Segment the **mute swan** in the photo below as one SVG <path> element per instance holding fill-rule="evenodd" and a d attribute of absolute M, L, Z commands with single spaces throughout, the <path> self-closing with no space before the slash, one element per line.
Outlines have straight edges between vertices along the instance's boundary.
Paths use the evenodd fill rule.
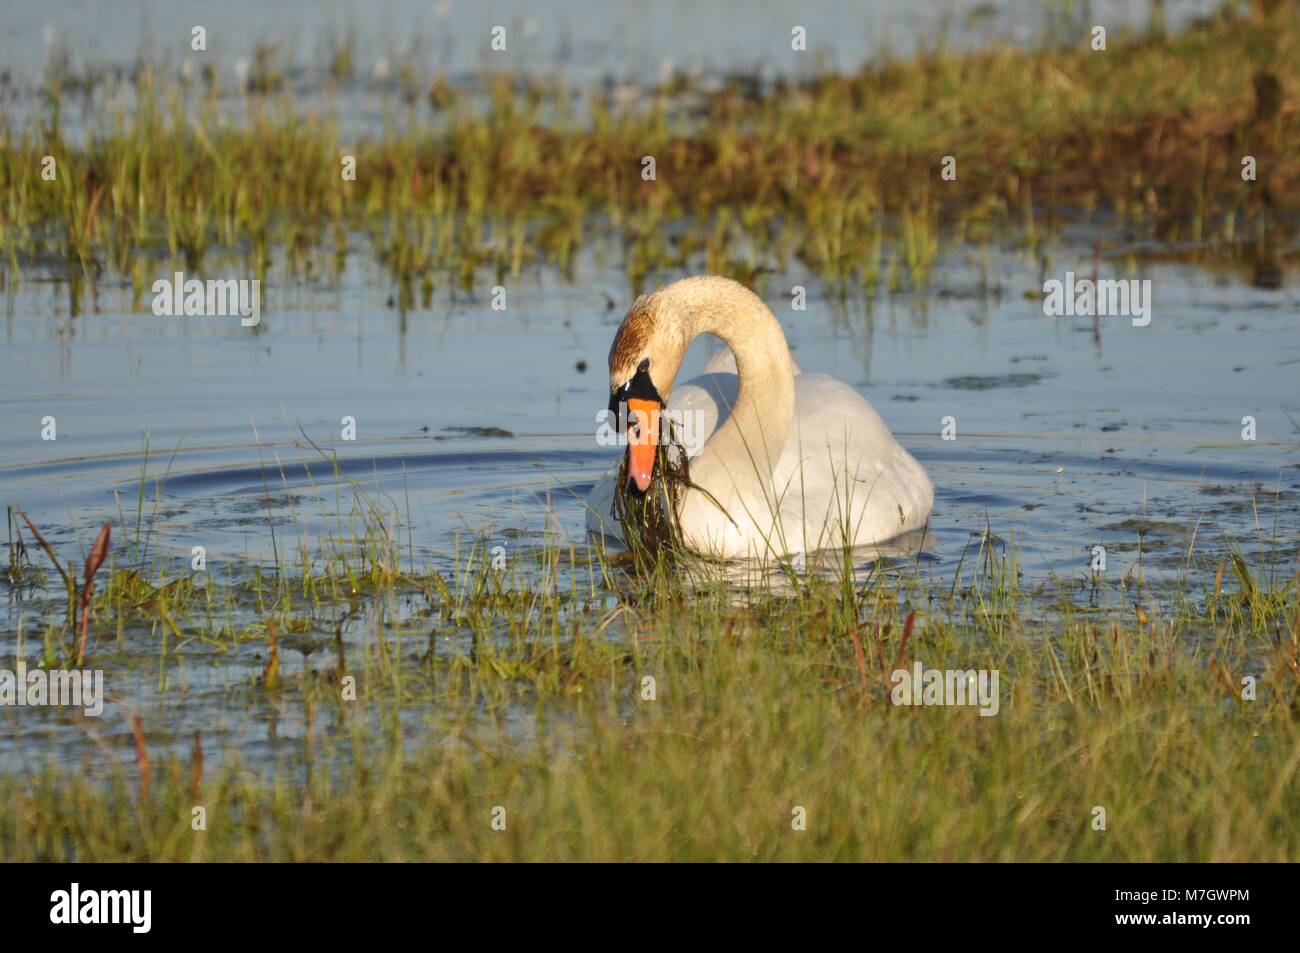
<path fill-rule="evenodd" d="M 681 279 L 635 301 L 618 330 L 609 355 L 611 411 L 626 403 L 628 492 L 645 492 L 652 480 L 661 409 L 684 433 L 692 486 L 677 500 L 682 544 L 702 556 L 766 559 L 822 549 L 875 544 L 926 525 L 933 503 L 933 485 L 922 467 L 894 438 L 872 406 L 849 386 L 827 375 L 801 373 L 792 358 L 779 322 L 758 296 L 737 282 L 714 275 Z M 595 485 L 588 499 L 587 528 L 622 541 L 622 529 L 612 511 L 620 469 L 618 464 Z M 676 375 L 690 342 L 703 332 L 718 336 L 729 347 L 710 362 L 704 375 L 674 389 Z"/>

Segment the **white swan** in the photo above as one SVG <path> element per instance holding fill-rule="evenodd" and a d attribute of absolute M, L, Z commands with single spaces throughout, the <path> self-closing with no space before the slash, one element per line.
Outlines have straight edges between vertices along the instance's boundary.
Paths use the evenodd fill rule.
<path fill-rule="evenodd" d="M 765 559 L 830 548 L 872 545 L 925 526 L 933 505 L 933 485 L 922 467 L 894 438 L 872 406 L 849 386 L 827 375 L 801 373 L 791 357 L 779 322 L 758 296 L 740 284 L 719 276 L 684 278 L 636 300 L 621 323 L 609 355 L 611 408 L 625 402 L 629 424 L 627 492 L 644 492 L 652 478 L 660 408 L 694 440 L 686 440 L 692 485 L 679 500 L 678 513 L 684 546 L 703 556 Z M 587 510 L 587 529 L 623 541 L 613 507 L 620 467 L 616 465 L 590 492 Z M 702 333 L 716 334 L 729 347 L 710 362 L 703 375 L 674 389 L 674 380 L 690 342 Z"/>

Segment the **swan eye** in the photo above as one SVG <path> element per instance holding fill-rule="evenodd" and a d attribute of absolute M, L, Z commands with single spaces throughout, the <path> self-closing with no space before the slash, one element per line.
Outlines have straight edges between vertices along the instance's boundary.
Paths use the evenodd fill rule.
<path fill-rule="evenodd" d="M 640 363 L 638 367 L 638 373 L 648 372 L 650 365 L 650 360 L 648 357 L 643 359 Z"/>

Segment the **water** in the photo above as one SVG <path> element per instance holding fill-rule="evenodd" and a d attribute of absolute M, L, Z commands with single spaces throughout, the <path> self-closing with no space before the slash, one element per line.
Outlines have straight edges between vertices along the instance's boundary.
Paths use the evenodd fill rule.
<path fill-rule="evenodd" d="M 413 545 L 416 565 L 451 573 L 472 536 L 519 558 L 546 533 L 584 547 L 583 498 L 617 452 L 596 443 L 596 414 L 607 403 L 606 351 L 630 294 L 608 254 L 589 249 L 570 283 L 542 268 L 509 287 L 505 312 L 491 310 L 488 293 L 436 295 L 431 307 L 400 314 L 363 254 L 353 255 L 336 289 L 322 291 L 267 284 L 260 327 L 243 329 L 236 318 L 167 318 L 132 309 L 128 289 L 101 288 L 96 306 L 70 317 L 67 288 L 56 281 L 24 281 L 9 298 L 0 353 L 0 485 L 5 503 L 22 507 L 59 550 L 79 561 L 100 522 L 111 519 L 120 545 L 144 532 L 157 581 L 187 575 L 193 546 L 204 546 L 213 579 L 228 580 L 350 531 L 353 491 L 322 451 L 391 515 L 391 530 Z M 858 387 L 927 469 L 938 490 L 930 536 L 916 565 L 945 592 L 966 549 L 976 552 L 986 531 L 1016 548 L 1027 585 L 1087 603 L 1118 605 L 1134 597 L 1119 579 L 1145 579 L 1149 607 L 1158 606 L 1191 561 L 1203 576 L 1232 549 L 1253 561 L 1277 553 L 1283 578 L 1295 571 L 1300 524 L 1300 335 L 1293 289 L 1255 289 L 1244 274 L 1219 274 L 1180 264 L 1144 264 L 1155 294 L 1151 324 L 1138 329 L 1126 318 L 1049 318 L 1025 292 L 1039 286 L 1034 261 L 1007 249 L 981 274 L 964 248 L 942 255 L 929 293 L 841 303 L 808 274 L 772 276 L 765 292 L 805 370 L 832 374 Z M 128 711 L 144 711 L 154 743 L 185 750 L 190 732 L 202 729 L 212 756 L 228 747 L 255 764 L 270 764 L 304 730 L 301 713 L 254 690 L 266 645 L 259 640 L 219 654 L 195 643 L 174 649 L 159 689 L 158 633 L 136 632 L 109 658 L 113 698 L 102 721 L 10 708 L 1 714 L 16 750 L 73 765 L 130 756 Z M 59 602 L 11 592 L 0 614 L 0 655 L 37 658 L 43 622 L 60 618 Z M 329 665 L 333 621 L 320 618 L 316 630 L 286 644 L 285 673 Z M 408 731 L 428 735 L 439 713 L 417 702 L 403 710 Z M 339 627 L 350 646 L 375 631 L 367 609 Z M 1095 545 L 1107 549 L 1106 585 L 1098 592 L 1087 581 Z M 808 310 L 796 313 L 779 291 L 798 282 L 809 287 Z M 700 341 L 688 357 L 684 376 L 700 371 L 713 345 Z M 410 597 L 385 609 L 388 618 L 409 618 L 422 607 Z M 343 417 L 356 418 L 357 440 L 340 440 Z M 57 440 L 39 437 L 46 415 L 57 419 Z M 1256 418 L 1257 440 L 1240 437 L 1246 415 Z M 437 650 L 467 651 L 453 631 Z M 956 440 L 940 437 L 944 417 L 955 417 Z"/>
<path fill-rule="evenodd" d="M 401 63 L 415 59 L 453 77 L 492 69 L 518 74 L 560 74 L 579 84 L 605 79 L 655 81 L 671 69 L 703 73 L 752 72 L 791 76 L 818 66 L 851 71 L 886 52 L 903 57 L 943 39 L 960 48 L 1010 42 L 1022 44 L 1080 34 L 1079 27 L 1101 22 L 1113 30 L 1147 27 L 1158 14 L 1172 30 L 1215 9 L 1216 0 L 1169 0 L 1143 3 L 1109 0 L 1070 4 L 1025 0 L 953 0 L 923 4 L 878 0 L 811 0 L 797 4 L 797 14 L 779 0 L 702 4 L 685 0 L 631 0 L 619 3 L 567 0 L 541 4 L 527 0 L 287 0 L 281 3 L 124 0 L 110 4 L 78 0 L 57 0 L 40 4 L 8 5 L 0 38 L 0 61 L 16 78 L 28 77 L 44 68 L 52 54 L 66 55 L 72 64 L 127 69 L 142 55 L 179 65 L 190 51 L 191 28 L 201 24 L 208 31 L 207 56 L 228 75 L 260 47 L 275 47 L 278 56 L 306 71 L 332 43 L 352 35 L 356 45 L 357 76 L 380 81 L 395 76 Z M 807 29 L 807 57 L 792 56 L 791 29 L 797 24 Z M 507 28 L 507 49 L 489 53 L 489 31 L 498 24 Z"/>
<path fill-rule="evenodd" d="M 335 291 L 266 286 L 261 326 L 247 330 L 234 318 L 169 318 L 131 309 L 127 290 L 103 289 L 96 309 L 71 318 L 60 284 L 24 282 L 9 302 L 0 367 L 7 413 L 0 425 L 5 501 L 21 506 L 56 543 L 86 543 L 102 519 L 134 521 L 147 440 L 145 516 L 160 506 L 160 545 L 182 564 L 195 544 L 236 565 L 273 560 L 268 519 L 313 532 L 313 513 L 335 514 L 340 492 L 324 451 L 337 454 L 343 472 L 372 491 L 386 493 L 412 532 L 419 552 L 437 563 L 455 532 L 534 532 L 550 518 L 574 539 L 582 538 L 582 498 L 615 453 L 597 445 L 595 415 L 608 401 L 604 357 L 630 295 L 619 272 L 589 250 L 569 284 L 543 268 L 508 290 L 506 311 L 492 311 L 488 292 L 436 296 L 431 307 L 402 314 L 390 305 L 385 283 L 354 255 Z M 1183 264 L 1147 264 L 1155 302 L 1149 328 L 1119 318 L 1050 318 L 1024 293 L 1037 287 L 1037 270 L 1022 255 L 1006 250 L 983 276 L 957 248 L 940 261 L 930 293 L 840 303 L 807 275 L 773 276 L 767 294 L 804 369 L 835 375 L 860 389 L 930 472 L 938 491 L 934 525 L 937 566 L 951 563 L 986 519 L 1001 536 L 1014 536 L 1030 577 L 1077 574 L 1094 545 L 1104 545 L 1120 573 L 1137 559 L 1138 528 L 1147 520 L 1144 548 L 1158 570 L 1186 557 L 1184 536 L 1200 521 L 1201 546 L 1220 535 L 1249 550 L 1296 526 L 1300 348 L 1294 291 L 1253 289 L 1243 275 L 1213 274 Z M 797 312 L 778 292 L 800 281 L 811 289 L 807 311 Z M 713 344 L 701 340 L 687 359 L 685 378 L 701 368 Z M 56 419 L 57 440 L 41 440 L 42 419 Z M 1241 439 L 1245 416 L 1255 417 L 1257 440 Z M 356 420 L 356 441 L 341 440 L 344 417 Z M 944 417 L 954 417 L 956 440 L 941 439 Z"/>
<path fill-rule="evenodd" d="M 335 291 L 268 286 L 260 328 L 240 329 L 238 319 L 170 319 L 131 309 L 127 290 L 101 289 L 97 308 L 72 318 L 60 282 L 23 282 L 7 303 L 0 366 L 6 412 L 0 422 L 0 496 L 25 510 L 65 554 L 81 553 L 101 521 L 112 519 L 121 540 L 133 536 L 144 438 L 150 448 L 142 524 L 152 531 L 152 563 L 185 576 L 192 545 L 207 548 L 209 572 L 224 579 L 337 528 L 352 497 L 303 434 L 338 456 L 339 467 L 397 514 L 393 528 L 411 537 L 419 563 L 451 573 L 466 538 L 478 533 L 516 557 L 546 530 L 584 546 L 582 499 L 616 452 L 595 443 L 595 413 L 607 403 L 603 358 L 629 295 L 619 271 L 589 249 L 569 284 L 542 268 L 508 291 L 506 312 L 494 312 L 486 294 L 435 297 L 431 307 L 399 315 L 363 255 L 354 255 Z M 1275 550 L 1294 572 L 1300 525 L 1300 396 L 1295 385 L 1300 353 L 1295 290 L 1255 290 L 1243 274 L 1216 274 L 1179 264 L 1144 264 L 1155 294 L 1151 326 L 1135 329 L 1127 319 L 1051 319 L 1024 292 L 1037 286 L 1036 266 L 1016 251 L 1003 251 L 981 273 L 968 251 L 957 248 L 940 258 L 931 293 L 842 306 L 806 273 L 773 277 L 767 294 L 804 369 L 834 374 L 860 389 L 929 471 L 938 490 L 930 537 L 918 566 L 943 589 L 966 549 L 986 532 L 1015 543 L 1029 585 L 1074 579 L 1078 603 L 1098 598 L 1085 584 L 1093 545 L 1105 546 L 1112 582 L 1139 568 L 1149 580 L 1176 580 L 1190 553 L 1214 563 L 1232 546 L 1252 559 Z M 104 720 L 9 708 L 1 716 L 18 751 L 69 765 L 130 756 L 128 711 L 144 711 L 154 745 L 185 751 L 191 731 L 203 731 L 211 759 L 230 748 L 251 764 L 273 764 L 305 731 L 302 712 L 253 689 L 264 661 L 262 641 L 220 654 L 192 644 L 172 655 L 160 691 L 156 637 L 127 639 L 125 667 L 110 666 L 110 703 Z M 29 595 L 0 609 L 0 654 L 38 654 L 40 622 L 60 616 L 57 601 L 33 606 Z M 329 619 L 316 631 L 286 641 L 285 672 L 329 666 Z M 439 713 L 416 701 L 403 712 L 408 731 L 427 737 Z M 811 289 L 807 311 L 795 312 L 777 291 L 799 281 Z M 351 645 L 374 630 L 368 613 L 343 626 Z M 687 359 L 685 376 L 703 367 L 711 345 L 701 341 Z M 339 440 L 342 416 L 356 417 L 357 441 Z M 41 441 L 40 420 L 56 416 L 57 441 Z M 410 597 L 387 612 L 406 619 L 420 609 Z M 1240 437 L 1244 415 L 1257 417 L 1257 441 Z M 944 416 L 956 417 L 957 439 L 939 437 Z M 453 632 L 437 650 L 467 651 Z"/>

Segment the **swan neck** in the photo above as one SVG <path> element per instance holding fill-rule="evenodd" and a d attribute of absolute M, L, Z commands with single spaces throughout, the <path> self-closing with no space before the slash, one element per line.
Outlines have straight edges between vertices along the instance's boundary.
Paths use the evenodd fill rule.
<path fill-rule="evenodd" d="M 702 333 L 711 333 L 726 342 L 735 357 L 739 382 L 737 401 L 728 420 L 715 433 L 701 453 L 726 462 L 733 482 L 741 484 L 746 469 L 765 487 L 770 486 L 772 471 L 785 445 L 794 420 L 794 367 L 784 335 L 777 319 L 758 296 L 738 284 L 728 282 L 729 294 L 719 295 L 702 307 L 692 308 L 690 338 Z"/>

